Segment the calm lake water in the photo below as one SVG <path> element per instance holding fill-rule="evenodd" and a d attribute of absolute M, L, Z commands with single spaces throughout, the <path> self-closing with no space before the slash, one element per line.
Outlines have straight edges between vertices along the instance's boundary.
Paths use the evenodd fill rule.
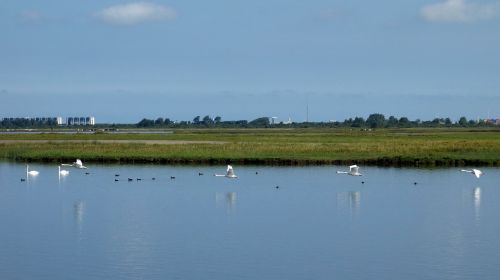
<path fill-rule="evenodd" d="M 234 167 L 239 179 L 213 177 L 213 173 L 225 173 L 225 166 L 196 167 L 112 165 L 91 165 L 89 170 L 67 168 L 71 174 L 59 180 L 56 165 L 31 164 L 29 168 L 41 172 L 37 177 L 21 182 L 26 174 L 25 165 L 13 163 L 0 163 L 0 279 L 498 279 L 500 272 L 500 168 L 483 168 L 484 176 L 479 179 L 457 168 L 430 170 L 386 168 L 361 168 L 363 178 L 335 174 L 340 167 Z M 127 177 L 135 179 L 129 183 Z"/>

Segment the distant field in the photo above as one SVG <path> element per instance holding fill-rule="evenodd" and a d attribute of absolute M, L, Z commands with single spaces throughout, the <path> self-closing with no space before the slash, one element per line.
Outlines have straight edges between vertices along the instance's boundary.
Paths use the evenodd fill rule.
<path fill-rule="evenodd" d="M 174 130 L 174 134 L 46 134 L 0 135 L 0 158 L 9 160 L 58 162 L 79 158 L 88 162 L 115 162 L 130 163 L 134 162 L 219 164 L 229 162 L 247 164 L 340 164 L 357 163 L 379 165 L 404 166 L 477 165 L 500 166 L 500 129 L 398 129 L 370 131 L 343 129 L 194 129 L 190 130 Z M 38 140 L 33 142 L 25 140 Z"/>

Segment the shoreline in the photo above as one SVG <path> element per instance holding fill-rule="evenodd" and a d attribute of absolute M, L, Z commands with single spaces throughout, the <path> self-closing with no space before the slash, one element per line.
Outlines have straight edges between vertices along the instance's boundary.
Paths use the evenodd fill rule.
<path fill-rule="evenodd" d="M 469 166 L 486 167 L 500 167 L 500 160 L 492 161 L 477 159 L 453 159 L 449 158 L 435 159 L 418 159 L 397 157 L 391 158 L 387 157 L 383 157 L 375 159 L 338 160 L 334 159 L 330 160 L 298 159 L 270 158 L 266 159 L 262 158 L 245 158 L 235 159 L 213 158 L 200 159 L 174 158 L 106 158 L 106 157 L 90 159 L 91 158 L 80 157 L 85 163 L 114 164 L 147 164 L 170 165 L 222 165 L 231 164 L 259 166 L 343 166 L 355 164 L 359 165 L 385 167 L 465 167 Z M 60 163 L 67 162 L 69 158 L 59 158 L 47 157 L 37 158 L 21 157 L 16 159 L 2 158 L 3 161 L 11 162 L 34 163 Z"/>

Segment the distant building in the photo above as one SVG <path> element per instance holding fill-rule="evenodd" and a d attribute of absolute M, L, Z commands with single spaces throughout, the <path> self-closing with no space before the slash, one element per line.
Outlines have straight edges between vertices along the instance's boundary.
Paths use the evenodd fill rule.
<path fill-rule="evenodd" d="M 68 117 L 67 120 L 66 124 L 69 126 L 78 126 L 83 125 L 81 126 L 87 125 L 91 125 L 91 126 L 95 125 L 95 117 L 91 116 L 89 117 Z"/>
<path fill-rule="evenodd" d="M 500 119 L 489 119 L 485 121 L 488 123 L 494 124 L 496 125 L 500 125 Z"/>

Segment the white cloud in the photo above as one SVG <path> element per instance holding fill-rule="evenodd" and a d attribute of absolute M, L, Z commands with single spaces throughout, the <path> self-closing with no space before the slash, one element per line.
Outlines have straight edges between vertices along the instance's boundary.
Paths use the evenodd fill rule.
<path fill-rule="evenodd" d="M 425 20 L 435 22 L 471 22 L 490 19 L 500 16 L 500 3 L 471 3 L 467 0 L 445 0 L 444 2 L 427 5 L 421 9 L 421 14 Z"/>
<path fill-rule="evenodd" d="M 117 25 L 130 25 L 137 24 L 149 21 L 162 21 L 175 19 L 176 13 L 174 9 L 170 7 L 162 5 L 146 2 L 135 2 L 126 4 L 110 6 L 101 10 L 96 13 L 96 16 L 105 22 Z"/>

